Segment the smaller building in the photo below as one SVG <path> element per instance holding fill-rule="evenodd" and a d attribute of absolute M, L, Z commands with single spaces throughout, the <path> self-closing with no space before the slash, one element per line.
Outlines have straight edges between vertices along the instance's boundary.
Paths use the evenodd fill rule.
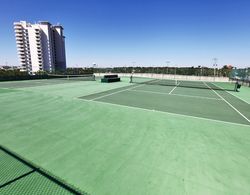
<path fill-rule="evenodd" d="M 0 69 L 5 70 L 19 70 L 22 68 L 19 66 L 14 66 L 4 65 L 0 65 Z"/>

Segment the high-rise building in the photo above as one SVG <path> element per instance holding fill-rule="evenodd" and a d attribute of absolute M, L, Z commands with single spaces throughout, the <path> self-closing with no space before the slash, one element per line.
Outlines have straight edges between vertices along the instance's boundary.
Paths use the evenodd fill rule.
<path fill-rule="evenodd" d="M 50 72 L 65 70 L 66 68 L 65 42 L 65 38 L 63 34 L 63 27 L 59 25 L 53 26 L 48 22 L 43 21 L 36 24 L 27 23 L 26 21 L 21 21 L 19 22 L 15 22 L 14 25 L 15 34 L 19 60 L 23 71 L 27 71 L 29 74 L 33 74 L 38 71 L 45 71 Z"/>

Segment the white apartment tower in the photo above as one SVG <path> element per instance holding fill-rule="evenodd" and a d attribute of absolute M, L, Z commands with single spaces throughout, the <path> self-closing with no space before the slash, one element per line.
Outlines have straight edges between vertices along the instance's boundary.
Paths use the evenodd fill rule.
<path fill-rule="evenodd" d="M 33 74 L 38 71 L 43 71 L 52 72 L 56 71 L 65 70 L 66 68 L 65 42 L 65 38 L 63 34 L 63 27 L 59 25 L 53 26 L 48 22 L 40 22 L 36 24 L 31 24 L 24 21 L 16 22 L 15 21 L 14 26 L 15 34 L 19 60 L 23 71 L 27 71 L 29 74 Z"/>

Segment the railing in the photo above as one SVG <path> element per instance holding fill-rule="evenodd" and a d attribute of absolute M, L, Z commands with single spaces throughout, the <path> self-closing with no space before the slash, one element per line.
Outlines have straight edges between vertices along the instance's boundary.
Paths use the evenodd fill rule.
<path fill-rule="evenodd" d="M 15 26 L 14 24 L 14 29 L 22 29 L 22 26 L 17 24 Z"/>

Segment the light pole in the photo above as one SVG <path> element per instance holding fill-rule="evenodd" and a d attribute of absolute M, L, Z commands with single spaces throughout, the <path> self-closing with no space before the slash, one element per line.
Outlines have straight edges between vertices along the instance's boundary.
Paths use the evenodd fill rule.
<path fill-rule="evenodd" d="M 167 75 L 168 73 L 168 67 L 170 63 L 170 61 L 166 61 L 167 67 Z"/>
<path fill-rule="evenodd" d="M 175 73 L 174 77 L 176 80 L 176 73 L 177 65 L 175 65 Z"/>
<path fill-rule="evenodd" d="M 92 65 L 93 71 L 93 75 L 95 73 L 95 69 L 97 66 L 96 62 L 95 64 L 94 62 Z"/>
<path fill-rule="evenodd" d="M 132 70 L 131 74 L 133 75 L 135 64 L 136 66 L 136 62 L 134 61 L 132 62 L 133 66 L 132 64 Z"/>
<path fill-rule="evenodd" d="M 213 58 L 213 62 L 214 72 L 214 80 L 215 82 L 216 70 L 216 69 L 218 65 L 217 66 L 218 59 L 217 58 Z"/>

